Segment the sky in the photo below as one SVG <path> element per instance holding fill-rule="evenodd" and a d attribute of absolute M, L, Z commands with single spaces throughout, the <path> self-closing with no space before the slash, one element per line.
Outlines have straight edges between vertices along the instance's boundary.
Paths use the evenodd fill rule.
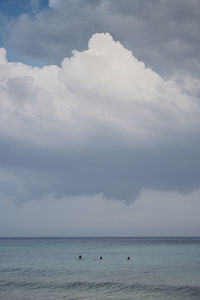
<path fill-rule="evenodd" d="M 196 0 L 64 0 L 6 0 L 0 2 L 0 236 L 200 236 L 200 59 L 200 2 Z"/>

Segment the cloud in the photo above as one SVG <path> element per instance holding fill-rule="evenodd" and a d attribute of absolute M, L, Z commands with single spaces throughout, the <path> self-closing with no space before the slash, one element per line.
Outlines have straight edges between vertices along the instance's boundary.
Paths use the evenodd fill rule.
<path fill-rule="evenodd" d="M 123 202 L 111 200 L 107 201 L 102 195 L 70 197 L 58 199 L 51 197 L 45 198 L 40 201 L 25 202 L 22 207 L 18 207 L 9 199 L 4 199 L 0 203 L 0 235 L 3 236 L 99 236 L 190 236 L 199 236 L 200 221 L 199 217 L 200 201 L 199 203 L 200 191 L 198 190 L 189 195 L 184 195 L 174 192 L 167 192 L 163 193 L 152 190 L 144 190 L 139 198 L 132 205 L 127 205 Z"/>
<path fill-rule="evenodd" d="M 74 51 L 72 57 L 64 59 L 61 66 L 52 65 L 41 68 L 33 67 L 20 63 L 7 63 L 4 48 L 0 52 L 0 137 L 1 189 L 2 197 L 10 197 L 18 203 L 33 199 L 40 199 L 47 195 L 60 198 L 75 195 L 91 195 L 102 194 L 109 198 L 133 201 L 143 189 L 151 188 L 161 190 L 189 192 L 199 187 L 200 169 L 200 139 L 199 79 L 189 76 L 173 77 L 168 80 L 163 79 L 160 75 L 148 68 L 120 43 L 113 40 L 110 34 L 93 34 L 89 42 L 89 49 L 81 52 Z"/>
<path fill-rule="evenodd" d="M 199 1 L 193 0 L 189 1 L 185 0 L 166 1 L 160 0 L 156 1 L 152 0 L 98 0 L 94 1 L 86 0 L 72 0 L 68 1 L 60 0 L 52 0 L 46 8 L 36 14 L 21 14 L 18 18 L 5 21 L 2 30 L 2 35 L 4 39 L 4 43 L 9 50 L 14 55 L 23 60 L 37 64 L 59 64 L 62 59 L 66 56 L 70 56 L 73 49 L 81 51 L 86 48 L 89 37 L 96 32 L 110 32 L 115 39 L 120 41 L 127 47 L 132 50 L 139 59 L 146 62 L 146 64 L 160 73 L 167 77 L 174 72 L 181 71 L 185 71 L 199 75 L 200 71 L 199 59 L 200 47 L 199 31 L 200 23 L 199 13 L 200 9 Z"/>
<path fill-rule="evenodd" d="M 60 0 L 49 0 L 49 7 L 54 8 L 55 8 L 60 5 Z"/>

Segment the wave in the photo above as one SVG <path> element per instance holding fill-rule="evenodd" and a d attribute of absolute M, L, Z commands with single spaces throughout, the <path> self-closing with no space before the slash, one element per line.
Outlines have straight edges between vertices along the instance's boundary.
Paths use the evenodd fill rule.
<path fill-rule="evenodd" d="M 171 296 L 178 296 L 189 297 L 189 299 L 200 299 L 200 286 L 183 286 L 161 285 L 153 285 L 137 283 L 131 284 L 127 284 L 119 282 L 79 282 L 81 281 L 64 283 L 50 282 L 45 282 L 13 281 L 0 281 L 0 290 L 20 289 L 31 290 L 45 289 L 52 290 L 66 291 L 89 292 L 103 292 L 109 294 L 109 293 L 124 294 L 132 294 L 136 293 L 166 295 Z"/>

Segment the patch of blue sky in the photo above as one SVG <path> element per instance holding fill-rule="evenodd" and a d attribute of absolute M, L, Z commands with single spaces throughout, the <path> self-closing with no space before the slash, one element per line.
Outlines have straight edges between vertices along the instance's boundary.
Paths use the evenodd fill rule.
<path fill-rule="evenodd" d="M 21 15 L 24 14 L 29 14 L 33 15 L 49 7 L 49 0 L 0 0 L 0 47 L 5 47 L 4 41 L 3 38 L 3 34 L 5 27 L 6 21 L 9 20 L 17 18 Z M 8 62 L 9 61 L 19 61 L 20 54 L 18 53 L 14 53 L 10 48 L 7 54 L 7 55 Z M 26 64 L 33 66 L 43 67 L 43 63 L 39 61 L 36 62 L 35 60 L 26 59 L 23 57 L 21 61 Z"/>
<path fill-rule="evenodd" d="M 48 7 L 49 0 L 0 0 L 0 13 L 9 18 L 17 17 L 22 14 L 24 13 L 33 14 L 43 9 Z"/>

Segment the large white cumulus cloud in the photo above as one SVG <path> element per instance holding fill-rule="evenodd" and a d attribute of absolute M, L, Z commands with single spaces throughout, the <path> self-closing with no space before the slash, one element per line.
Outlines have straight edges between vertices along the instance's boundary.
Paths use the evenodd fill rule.
<path fill-rule="evenodd" d="M 199 141 L 200 117 L 199 96 L 199 79 L 195 79 L 189 76 L 176 77 L 166 80 L 137 60 L 132 53 L 124 48 L 120 43 L 113 40 L 110 34 L 93 34 L 89 42 L 88 50 L 82 52 L 74 51 L 72 57 L 63 59 L 61 67 L 53 65 L 40 68 L 30 66 L 19 63 L 7 62 L 4 48 L 0 52 L 0 132 L 3 149 L 1 156 L 5 168 L 8 164 L 12 173 L 17 170 L 17 181 L 21 178 L 22 186 L 21 191 L 28 197 L 27 190 L 31 191 L 36 190 L 40 193 L 55 193 L 59 190 L 66 194 L 90 194 L 103 193 L 108 196 L 124 199 L 133 197 L 144 187 L 184 190 L 198 187 Z M 41 172 L 49 173 L 46 169 L 50 169 L 50 175 L 40 180 Z M 35 172 L 31 176 L 38 179 L 27 180 L 27 172 Z M 11 150 L 14 144 L 17 149 L 13 155 Z M 40 187 L 43 180 L 44 188 Z M 168 168 L 171 163 L 172 169 Z M 50 176 L 54 176 L 48 181 Z"/>
<path fill-rule="evenodd" d="M 163 134 L 179 130 L 194 130 L 194 126 L 199 126 L 199 106 L 197 98 L 189 93 L 179 84 L 174 80 L 165 80 L 150 69 L 146 68 L 143 62 L 137 60 L 130 51 L 126 50 L 119 42 L 114 42 L 110 34 L 94 34 L 89 42 L 89 49 L 82 52 L 74 51 L 73 57 L 64 59 L 61 69 L 54 65 L 41 68 L 35 68 L 19 63 L 7 63 L 4 49 L 2 49 L 0 58 L 1 90 L 1 134 L 11 135 L 15 137 L 43 143 L 48 142 L 53 143 L 60 140 L 67 145 L 71 142 L 96 139 L 100 136 L 114 135 L 115 139 L 121 142 L 121 138 L 128 143 L 149 142 L 149 138 L 161 138 Z"/>

